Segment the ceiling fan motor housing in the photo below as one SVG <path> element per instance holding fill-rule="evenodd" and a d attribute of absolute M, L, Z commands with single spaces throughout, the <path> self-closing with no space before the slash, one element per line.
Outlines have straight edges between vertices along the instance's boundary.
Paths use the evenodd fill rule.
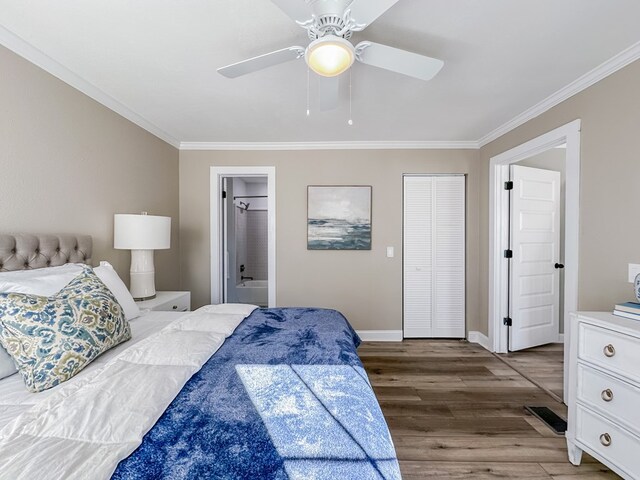
<path fill-rule="evenodd" d="M 308 35 L 311 40 L 315 40 L 327 34 L 338 36 L 347 39 L 351 38 L 352 34 L 352 31 L 346 27 L 346 23 L 342 17 L 335 15 L 324 15 L 323 17 L 315 17 L 314 28 L 308 28 Z"/>
<path fill-rule="evenodd" d="M 312 17 L 309 21 L 299 24 L 307 29 L 308 35 L 311 40 L 315 40 L 326 35 L 332 35 L 347 39 L 351 38 L 353 32 L 361 30 L 365 26 L 356 24 L 350 16 L 349 6 L 353 3 L 353 0 L 305 0 L 311 11 Z"/>

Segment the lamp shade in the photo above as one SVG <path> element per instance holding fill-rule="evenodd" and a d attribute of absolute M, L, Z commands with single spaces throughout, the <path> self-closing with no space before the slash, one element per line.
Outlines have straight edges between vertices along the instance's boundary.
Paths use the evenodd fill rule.
<path fill-rule="evenodd" d="M 114 249 L 141 250 L 153 250 L 166 249 L 170 248 L 171 226 L 171 217 L 157 216 L 142 214 L 114 214 Z"/>

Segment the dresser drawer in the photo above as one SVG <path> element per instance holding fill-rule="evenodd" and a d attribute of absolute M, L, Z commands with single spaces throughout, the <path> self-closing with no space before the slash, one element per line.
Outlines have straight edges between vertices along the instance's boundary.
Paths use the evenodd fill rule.
<path fill-rule="evenodd" d="M 577 440 L 594 451 L 606 460 L 607 464 L 612 463 L 622 470 L 628 473 L 630 478 L 636 478 L 640 469 L 640 438 L 606 420 L 605 418 L 578 404 L 576 413 L 577 431 Z"/>
<path fill-rule="evenodd" d="M 580 359 L 629 378 L 635 382 L 640 382 L 640 339 L 628 335 L 624 335 L 610 330 L 581 322 L 579 326 L 578 339 L 578 355 Z"/>
<path fill-rule="evenodd" d="M 607 418 L 611 418 L 640 435 L 640 388 L 614 378 L 585 365 L 578 364 L 578 382 L 577 395 L 578 401 L 600 410 Z"/>

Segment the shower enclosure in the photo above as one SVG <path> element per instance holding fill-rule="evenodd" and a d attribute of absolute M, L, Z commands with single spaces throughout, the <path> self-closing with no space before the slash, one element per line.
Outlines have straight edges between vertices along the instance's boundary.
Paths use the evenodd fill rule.
<path fill-rule="evenodd" d="M 226 193 L 224 201 L 224 233 L 223 237 L 225 257 L 223 277 L 224 289 L 224 301 L 228 303 L 247 303 L 268 307 L 268 210 L 267 177 L 255 176 L 253 177 L 231 177 L 223 179 L 223 186 Z"/>

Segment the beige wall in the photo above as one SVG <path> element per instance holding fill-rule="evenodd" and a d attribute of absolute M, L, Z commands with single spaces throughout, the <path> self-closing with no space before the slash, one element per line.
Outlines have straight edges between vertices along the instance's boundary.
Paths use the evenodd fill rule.
<path fill-rule="evenodd" d="M 640 61 L 637 61 L 487 145 L 481 149 L 482 169 L 481 189 L 480 258 L 481 285 L 480 298 L 481 329 L 486 334 L 488 330 L 487 318 L 488 244 L 489 159 L 496 155 L 575 119 L 582 119 L 581 138 L 580 261 L 579 269 L 579 310 L 611 310 L 616 302 L 633 298 L 631 283 L 627 283 L 627 263 L 640 263 L 640 222 L 638 218 L 640 183 L 640 150 L 638 143 L 640 128 Z"/>
<path fill-rule="evenodd" d="M 173 218 L 172 250 L 156 252 L 157 287 L 162 290 L 179 288 L 178 187 L 178 150 L 8 50 L 0 46 L 0 231 L 7 233 L 76 233 L 91 234 L 94 238 L 94 261 L 105 259 L 112 262 L 124 279 L 128 282 L 129 252 L 113 250 L 113 213 L 135 213 L 145 210 L 152 214 L 168 215 Z"/>
<path fill-rule="evenodd" d="M 315 306 L 335 308 L 343 312 L 356 328 L 369 330 L 402 329 L 402 173 L 467 173 L 467 313 L 469 330 L 477 330 L 478 288 L 478 214 L 480 167 L 477 150 L 432 150 L 410 151 L 357 150 L 333 151 L 181 151 L 180 157 L 181 287 L 191 290 L 195 307 L 210 301 L 210 217 L 209 200 L 210 166 L 271 165 L 276 166 L 277 210 L 277 301 L 279 306 Z M 352 184 L 373 185 L 372 224 L 372 251 L 307 251 L 306 246 L 306 187 L 313 184 Z M 395 246 L 396 258 L 386 258 L 386 246 Z"/>

